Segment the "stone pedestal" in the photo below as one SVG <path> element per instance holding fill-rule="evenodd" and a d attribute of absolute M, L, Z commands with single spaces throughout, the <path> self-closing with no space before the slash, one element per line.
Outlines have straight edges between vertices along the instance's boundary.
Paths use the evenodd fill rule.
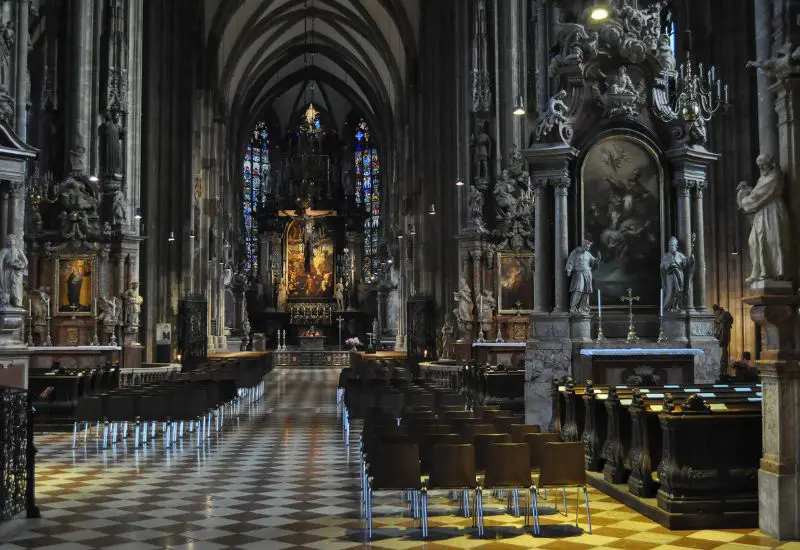
<path fill-rule="evenodd" d="M 798 296 L 786 292 L 782 295 L 780 286 L 768 285 L 771 294 L 759 294 L 743 300 L 752 306 L 751 317 L 761 331 L 762 347 L 759 358 L 755 363 L 762 381 L 762 440 L 763 454 L 758 472 L 759 490 L 759 528 L 767 534 L 778 539 L 800 539 L 800 452 L 797 444 L 800 421 L 800 365 L 794 345 L 794 336 L 797 319 Z"/>
<path fill-rule="evenodd" d="M 592 338 L 591 337 L 592 317 L 588 314 L 572 314 L 570 321 L 570 336 L 573 341 L 591 342 Z"/>
<path fill-rule="evenodd" d="M 22 389 L 27 388 L 27 376 L 30 354 L 23 341 L 27 311 L 21 308 L 10 306 L 0 307 L 0 385 Z"/>
<path fill-rule="evenodd" d="M 571 326 L 569 314 L 535 313 L 531 315 L 531 334 L 526 344 L 525 365 L 525 416 L 527 424 L 539 424 L 544 428 L 552 423 L 551 388 L 554 379 L 559 379 L 570 373 L 573 351 L 573 342 L 570 336 Z"/>

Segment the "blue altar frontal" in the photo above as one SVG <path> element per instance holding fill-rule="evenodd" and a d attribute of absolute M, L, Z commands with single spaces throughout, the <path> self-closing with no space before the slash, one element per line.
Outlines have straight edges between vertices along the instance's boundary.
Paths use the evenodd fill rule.
<path fill-rule="evenodd" d="M 704 351 L 700 349 L 688 348 L 585 348 L 580 350 L 580 354 L 584 356 L 693 356 L 704 355 Z"/>

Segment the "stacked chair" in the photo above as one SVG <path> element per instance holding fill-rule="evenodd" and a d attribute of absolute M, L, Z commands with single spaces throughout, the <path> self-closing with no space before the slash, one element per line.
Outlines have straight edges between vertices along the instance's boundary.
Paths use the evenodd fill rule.
<path fill-rule="evenodd" d="M 115 444 L 120 440 L 125 441 L 132 432 L 135 448 L 160 434 L 167 448 L 187 431 L 196 434 L 196 442 L 198 446 L 210 436 L 212 429 L 217 432 L 223 425 L 226 418 L 240 412 L 242 403 L 254 403 L 264 396 L 264 377 L 270 366 L 261 358 L 246 359 L 211 361 L 188 373 L 182 373 L 169 380 L 130 388 L 109 388 L 92 395 L 86 395 L 78 399 L 73 428 L 73 448 L 77 443 L 79 432 L 83 429 L 83 441 L 85 446 L 92 424 L 96 426 L 96 438 L 100 438 L 100 427 L 102 423 L 102 448 Z"/>
<path fill-rule="evenodd" d="M 488 491 L 501 498 L 507 498 L 508 512 L 515 516 L 524 515 L 524 528 L 532 526 L 534 534 L 540 535 L 539 512 L 540 490 L 562 490 L 566 512 L 566 488 L 583 490 L 590 534 L 591 526 L 582 444 L 561 442 L 559 434 L 541 433 L 540 426 L 524 424 L 523 413 L 496 405 L 468 408 L 465 396 L 445 386 L 427 380 L 387 377 L 386 372 L 393 369 L 384 364 L 378 375 L 366 379 L 348 375 L 343 381 L 342 416 L 346 441 L 349 445 L 350 421 L 363 420 L 360 443 L 360 466 L 362 517 L 366 519 L 368 534 L 372 537 L 373 515 L 373 492 L 402 490 L 415 521 L 419 521 L 423 537 L 428 538 L 429 491 L 447 491 L 465 517 L 471 517 L 479 536 L 484 535 L 484 500 Z M 524 511 L 520 505 L 520 493 L 525 496 Z"/>

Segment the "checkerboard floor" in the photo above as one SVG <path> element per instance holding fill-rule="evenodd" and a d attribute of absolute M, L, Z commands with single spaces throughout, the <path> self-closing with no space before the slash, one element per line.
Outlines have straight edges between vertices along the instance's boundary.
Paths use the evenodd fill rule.
<path fill-rule="evenodd" d="M 374 507 L 374 538 L 366 545 L 364 524 L 360 519 L 357 444 L 358 425 L 353 426 L 350 446 L 344 445 L 335 398 L 338 371 L 291 369 L 277 369 L 267 376 L 265 400 L 245 410 L 199 450 L 191 439 L 166 450 L 160 441 L 135 451 L 130 444 L 103 451 L 90 436 L 88 447 L 71 448 L 71 433 L 37 436 L 38 454 L 37 496 L 43 517 L 38 520 L 15 519 L 0 526 L 1 549 L 43 548 L 68 550 L 185 548 L 194 550 L 303 548 L 333 550 L 362 547 L 393 549 L 428 548 L 542 548 L 709 549 L 800 548 L 796 543 L 782 544 L 751 529 L 731 529 L 699 532 L 669 531 L 593 489 L 589 490 L 594 530 L 592 536 L 575 527 L 575 494 L 570 494 L 568 518 L 554 513 L 552 496 L 542 506 L 542 536 L 536 538 L 521 529 L 522 519 L 506 515 L 504 503 L 490 498 L 486 508 L 486 536 L 478 539 L 469 519 L 457 516 L 457 506 L 445 496 L 431 498 L 430 541 L 423 541 L 398 493 L 378 494 Z M 579 510 L 579 526 L 585 527 L 585 514 Z"/>

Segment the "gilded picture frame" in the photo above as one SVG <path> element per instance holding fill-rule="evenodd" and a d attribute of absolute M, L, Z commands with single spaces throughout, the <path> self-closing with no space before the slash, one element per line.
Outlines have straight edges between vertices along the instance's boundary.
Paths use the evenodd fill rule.
<path fill-rule="evenodd" d="M 634 296 L 639 296 L 640 300 L 634 307 L 639 308 L 657 306 L 659 301 L 659 263 L 665 240 L 664 174 L 658 153 L 648 142 L 634 135 L 614 134 L 603 137 L 592 144 L 584 155 L 580 170 L 581 186 L 580 233 L 592 241 L 591 253 L 595 256 L 602 254 L 602 260 L 593 277 L 595 291 L 600 288 L 604 308 L 628 309 L 621 299 L 631 287 Z"/>
<path fill-rule="evenodd" d="M 521 252 L 517 253 L 507 252 L 497 252 L 497 304 L 498 313 L 503 314 L 522 312 L 529 313 L 533 310 L 534 298 L 533 294 L 534 268 L 534 254 L 530 252 Z M 517 302 L 521 302 L 518 310 Z"/>
<path fill-rule="evenodd" d="M 96 313 L 95 309 L 96 287 L 96 257 L 88 255 L 57 257 L 55 264 L 53 314 L 57 316 L 82 317 L 93 317 Z"/>

